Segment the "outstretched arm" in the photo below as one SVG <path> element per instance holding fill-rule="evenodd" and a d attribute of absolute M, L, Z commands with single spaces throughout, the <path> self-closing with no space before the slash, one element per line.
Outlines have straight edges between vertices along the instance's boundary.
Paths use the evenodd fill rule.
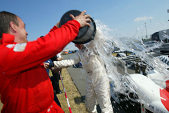
<path fill-rule="evenodd" d="M 79 61 L 80 63 L 80 59 L 79 55 L 76 54 L 72 59 L 63 60 L 59 61 L 54 61 L 54 67 L 57 68 L 63 68 L 71 66 L 78 63 Z"/>

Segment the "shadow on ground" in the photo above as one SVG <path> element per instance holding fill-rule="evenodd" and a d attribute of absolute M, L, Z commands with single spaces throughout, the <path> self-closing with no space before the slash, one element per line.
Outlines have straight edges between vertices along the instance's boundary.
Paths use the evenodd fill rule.
<path fill-rule="evenodd" d="M 76 104 L 85 103 L 85 96 L 80 96 L 82 97 L 75 97 L 74 100 Z M 97 107 L 97 112 L 100 113 L 101 113 L 101 110 L 98 104 Z"/>
<path fill-rule="evenodd" d="M 80 96 L 82 97 L 75 97 L 74 100 L 76 104 L 85 103 L 85 96 Z"/>

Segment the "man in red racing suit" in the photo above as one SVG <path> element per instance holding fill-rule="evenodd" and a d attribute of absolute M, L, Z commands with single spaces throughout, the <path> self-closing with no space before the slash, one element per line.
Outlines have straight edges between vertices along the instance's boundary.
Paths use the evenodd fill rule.
<path fill-rule="evenodd" d="M 2 18 L 1 14 L 2 15 L 8 14 L 16 16 L 17 25 L 12 19 L 9 24 L 10 28 L 9 28 L 7 33 L 3 33 L 1 29 L 1 22 L 0 25 L 0 32 L 3 36 L 0 36 L 0 94 L 1 100 L 3 104 L 2 113 L 31 113 L 63 113 L 63 111 L 54 101 L 54 97 L 53 88 L 51 82 L 45 69 L 40 64 L 58 53 L 63 50 L 64 47 L 76 37 L 79 31 L 79 28 L 89 24 L 88 21 L 89 16 L 84 15 L 85 11 L 80 14 L 79 16 L 75 17 L 72 16 L 73 20 L 69 21 L 65 24 L 58 28 L 56 26 L 46 35 L 42 38 L 38 38 L 37 40 L 28 42 L 26 38 L 25 41 L 21 40 L 19 36 L 26 36 L 27 38 L 27 33 L 24 27 L 24 23 L 19 17 L 14 14 L 5 11 L 0 13 L 0 23 Z"/>

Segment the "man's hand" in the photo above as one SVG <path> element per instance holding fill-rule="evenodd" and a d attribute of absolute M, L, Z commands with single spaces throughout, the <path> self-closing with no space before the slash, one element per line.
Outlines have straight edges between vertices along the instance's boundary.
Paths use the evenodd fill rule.
<path fill-rule="evenodd" d="M 42 63 L 44 64 L 44 68 L 47 69 L 49 68 L 49 63 Z"/>
<path fill-rule="evenodd" d="M 70 15 L 72 19 L 76 20 L 80 23 L 80 27 L 83 27 L 87 25 L 88 26 L 90 26 L 89 22 L 90 23 L 91 22 L 90 17 L 89 15 L 85 15 L 86 11 L 82 11 L 84 12 L 81 12 L 81 14 L 77 16 L 76 17 L 71 14 Z"/>

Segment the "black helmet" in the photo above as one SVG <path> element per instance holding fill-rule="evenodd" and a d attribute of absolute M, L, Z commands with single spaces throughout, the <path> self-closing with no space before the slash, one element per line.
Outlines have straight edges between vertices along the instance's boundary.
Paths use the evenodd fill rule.
<path fill-rule="evenodd" d="M 88 42 L 94 39 L 94 38 L 96 31 L 96 26 L 94 21 L 91 17 L 90 20 L 91 18 L 90 27 L 88 26 L 83 27 L 79 29 L 79 33 L 77 37 L 72 41 L 76 44 L 83 44 Z M 68 21 L 73 19 L 71 18 L 70 15 L 71 14 L 75 16 L 78 16 L 81 12 L 82 11 L 75 10 L 71 10 L 67 12 L 62 16 L 62 17 L 60 21 L 59 27 L 67 22 Z"/>

